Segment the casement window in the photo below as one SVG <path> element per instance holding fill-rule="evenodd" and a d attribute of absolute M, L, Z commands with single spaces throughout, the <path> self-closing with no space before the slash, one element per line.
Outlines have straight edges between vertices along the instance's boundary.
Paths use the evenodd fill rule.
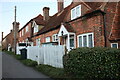
<path fill-rule="evenodd" d="M 39 38 L 37 39 L 36 40 L 36 46 L 40 46 L 40 38 Z"/>
<path fill-rule="evenodd" d="M 38 25 L 34 25 L 34 33 L 38 32 Z"/>
<path fill-rule="evenodd" d="M 76 6 L 75 8 L 71 9 L 71 20 L 75 19 L 76 18 L 81 16 L 81 5 Z"/>
<path fill-rule="evenodd" d="M 50 42 L 50 37 L 46 37 L 46 42 Z"/>
<path fill-rule="evenodd" d="M 52 37 L 52 41 L 54 42 L 58 42 L 58 34 L 54 34 Z"/>
<path fill-rule="evenodd" d="M 28 26 L 26 26 L 26 32 L 28 32 Z"/>
<path fill-rule="evenodd" d="M 74 36 L 71 36 L 70 39 L 70 48 L 74 48 Z"/>
<path fill-rule="evenodd" d="M 84 34 L 78 35 L 78 47 L 94 47 L 94 38 L 93 33 L 88 33 Z"/>
<path fill-rule="evenodd" d="M 111 43 L 111 48 L 117 48 L 118 50 L 118 43 Z"/>

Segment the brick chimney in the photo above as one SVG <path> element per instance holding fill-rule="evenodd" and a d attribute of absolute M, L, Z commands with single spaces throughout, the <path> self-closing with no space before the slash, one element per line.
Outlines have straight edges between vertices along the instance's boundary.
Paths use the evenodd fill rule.
<path fill-rule="evenodd" d="M 43 20 L 48 21 L 50 17 L 49 16 L 49 9 L 51 8 L 47 7 L 44 7 L 43 10 Z"/>
<path fill-rule="evenodd" d="M 58 6 L 58 12 L 62 11 L 64 8 L 64 0 L 57 0 Z"/>
<path fill-rule="evenodd" d="M 5 32 L 2 32 L 2 42 L 3 40 L 3 33 Z"/>

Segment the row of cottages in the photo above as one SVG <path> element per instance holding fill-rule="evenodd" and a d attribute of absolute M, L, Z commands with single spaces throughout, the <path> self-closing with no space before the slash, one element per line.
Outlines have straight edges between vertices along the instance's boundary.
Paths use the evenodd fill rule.
<path fill-rule="evenodd" d="M 16 32 L 14 29 L 14 21 L 13 24 L 13 29 L 9 31 L 11 32 L 4 37 L 3 36 L 4 36 L 4 32 L 2 32 L 2 39 L 1 42 L 2 46 L 2 50 L 14 51 L 14 34 L 16 34 L 16 39 L 17 41 L 19 36 L 18 35 L 19 27 L 20 23 L 18 22 L 16 22 Z"/>
<path fill-rule="evenodd" d="M 43 17 L 42 15 L 38 15 L 37 17 L 30 20 L 23 28 L 19 30 L 19 43 L 25 42 L 30 43 L 34 46 L 47 45 L 65 45 L 68 50 L 69 51 L 74 48 L 83 47 L 109 47 L 120 48 L 120 34 L 119 36 L 120 30 L 120 2 L 74 2 L 74 0 L 73 1 L 70 5 L 65 8 L 64 7 L 64 2 L 59 2 L 58 0 L 58 12 L 52 16 L 49 16 L 49 9 L 48 7 L 44 7 L 43 10 Z"/>

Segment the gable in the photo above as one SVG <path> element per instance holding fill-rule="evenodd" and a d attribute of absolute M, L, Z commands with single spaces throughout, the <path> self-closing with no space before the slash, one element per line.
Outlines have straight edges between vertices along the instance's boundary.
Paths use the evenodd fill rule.
<path fill-rule="evenodd" d="M 63 32 L 63 36 L 64 35 L 68 34 L 68 32 L 66 28 L 65 29 L 64 25 L 61 25 L 60 29 L 58 33 L 58 36 L 62 36 L 62 32 Z"/>

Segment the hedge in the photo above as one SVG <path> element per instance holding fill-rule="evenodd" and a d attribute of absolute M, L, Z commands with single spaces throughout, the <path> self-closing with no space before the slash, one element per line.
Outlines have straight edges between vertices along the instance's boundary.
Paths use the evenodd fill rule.
<path fill-rule="evenodd" d="M 120 66 L 120 50 L 116 49 L 96 47 L 97 48 L 78 48 L 70 51 L 69 54 L 64 55 L 63 60 L 65 72 L 69 75 L 73 76 L 73 78 L 91 79 L 96 78 L 103 79 L 107 78 L 112 79 L 119 79 L 120 77 L 120 70 L 119 72 Z"/>

